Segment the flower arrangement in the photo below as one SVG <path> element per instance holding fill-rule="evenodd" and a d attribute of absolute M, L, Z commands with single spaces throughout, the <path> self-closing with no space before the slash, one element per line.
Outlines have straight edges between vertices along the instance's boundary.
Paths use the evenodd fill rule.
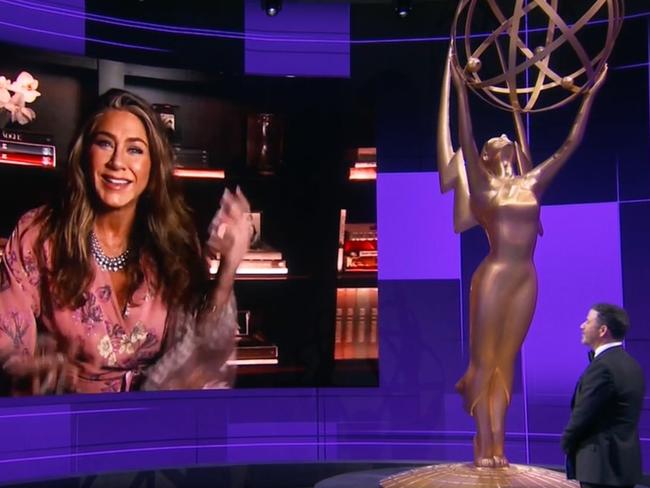
<path fill-rule="evenodd" d="M 26 107 L 26 103 L 32 103 L 41 93 L 37 91 L 38 85 L 38 81 L 30 73 L 23 71 L 18 76 L 14 82 L 0 75 L 0 126 L 2 126 L 2 118 L 8 119 L 10 116 L 11 122 L 17 122 L 22 125 L 26 124 L 34 119 L 36 115 L 34 111 L 30 108 Z M 2 113 L 5 111 L 9 113 Z"/>

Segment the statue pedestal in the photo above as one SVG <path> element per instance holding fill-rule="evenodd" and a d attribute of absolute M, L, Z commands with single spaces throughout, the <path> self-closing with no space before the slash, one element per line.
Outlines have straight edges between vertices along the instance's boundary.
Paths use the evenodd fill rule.
<path fill-rule="evenodd" d="M 508 468 L 480 468 L 468 463 L 457 463 L 455 464 L 442 464 L 427 466 L 406 471 L 392 475 L 381 480 L 380 484 L 382 488 L 446 488 L 450 487 L 511 488 L 574 488 L 579 487 L 579 482 L 567 480 L 564 473 L 532 466 L 512 465 Z"/>

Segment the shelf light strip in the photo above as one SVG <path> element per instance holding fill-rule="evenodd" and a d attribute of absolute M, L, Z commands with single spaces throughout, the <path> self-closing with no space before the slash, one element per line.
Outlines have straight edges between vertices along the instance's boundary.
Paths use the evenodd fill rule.
<path fill-rule="evenodd" d="M 173 171 L 174 176 L 185 178 L 210 179 L 225 179 L 225 170 L 206 170 L 196 169 L 178 168 L 174 168 Z"/>

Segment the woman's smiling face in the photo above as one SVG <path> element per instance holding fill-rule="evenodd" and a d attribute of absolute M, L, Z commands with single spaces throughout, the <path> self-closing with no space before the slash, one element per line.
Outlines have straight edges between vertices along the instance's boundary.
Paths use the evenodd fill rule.
<path fill-rule="evenodd" d="M 136 115 L 124 110 L 109 110 L 100 117 L 91 136 L 91 141 L 88 153 L 91 177 L 100 204 L 104 210 L 114 210 L 131 208 L 135 211 L 138 200 L 147 187 L 151 169 L 151 162 L 148 138 L 144 124 Z"/>

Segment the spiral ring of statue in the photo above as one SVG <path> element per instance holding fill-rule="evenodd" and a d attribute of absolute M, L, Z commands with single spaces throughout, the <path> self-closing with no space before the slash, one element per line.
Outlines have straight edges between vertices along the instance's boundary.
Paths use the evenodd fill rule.
<path fill-rule="evenodd" d="M 469 87 L 490 104 L 505 110 L 525 112 L 539 112 L 557 108 L 569 102 L 591 87 L 601 72 L 611 52 L 622 25 L 623 17 L 623 0 L 595 0 L 587 10 L 571 25 L 558 14 L 558 0 L 515 0 L 511 15 L 507 16 L 497 0 L 460 0 L 451 33 L 451 38 L 456 48 L 456 56 L 465 68 L 465 82 Z M 591 57 L 578 39 L 577 33 L 594 20 L 606 20 L 607 29 L 605 39 L 597 54 Z M 498 27 L 490 34 L 480 39 L 476 47 L 476 34 L 471 31 L 478 3 L 489 9 Z M 527 26 L 526 19 L 533 14 L 548 20 L 547 26 L 534 31 L 546 31 L 543 44 L 532 49 L 527 44 L 527 28 L 536 26 Z M 572 48 L 580 66 L 564 73 L 551 65 L 551 59 L 560 57 L 558 50 L 567 44 Z M 501 66 L 501 72 L 495 75 L 483 73 L 485 63 L 482 59 L 489 55 L 495 56 Z M 553 100 L 540 101 L 541 93 L 554 90 Z M 501 47 L 500 42 L 507 37 L 507 49 Z M 525 78 L 524 86 L 517 86 L 521 78 Z"/>

